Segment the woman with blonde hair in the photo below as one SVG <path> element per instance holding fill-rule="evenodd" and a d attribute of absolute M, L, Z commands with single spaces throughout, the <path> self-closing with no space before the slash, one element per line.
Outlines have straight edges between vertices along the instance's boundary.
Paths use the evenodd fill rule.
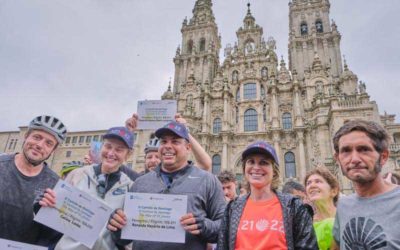
<path fill-rule="evenodd" d="M 314 231 L 312 227 L 312 216 L 307 208 L 302 204 L 301 200 L 290 195 L 278 193 L 277 189 L 280 181 L 278 159 L 274 148 L 269 144 L 263 141 L 258 141 L 248 146 L 242 154 L 242 159 L 244 176 L 250 187 L 250 193 L 244 196 L 239 197 L 229 203 L 225 211 L 224 217 L 221 225 L 217 249 L 223 250 L 230 249 L 318 249 Z"/>
<path fill-rule="evenodd" d="M 335 176 L 325 167 L 317 167 L 306 174 L 304 183 L 306 188 L 307 195 L 314 208 L 313 224 L 317 237 L 318 245 L 320 250 L 326 250 L 331 249 L 333 237 L 332 231 L 336 212 L 336 204 L 338 200 L 339 192 L 339 184 Z"/>

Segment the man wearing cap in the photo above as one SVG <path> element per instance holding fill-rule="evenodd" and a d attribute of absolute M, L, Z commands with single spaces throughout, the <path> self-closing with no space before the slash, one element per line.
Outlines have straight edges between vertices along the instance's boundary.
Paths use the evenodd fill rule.
<path fill-rule="evenodd" d="M 137 179 L 131 188 L 131 192 L 152 193 L 179 194 L 188 196 L 188 201 L 187 214 L 181 216 L 181 225 L 186 231 L 186 239 L 185 243 L 171 243 L 143 241 L 133 241 L 133 249 L 138 250 L 143 249 L 162 250 L 166 249 L 177 250 L 183 249 L 200 250 L 206 249 L 208 242 L 214 243 L 217 239 L 220 223 L 225 207 L 225 202 L 221 185 L 216 177 L 210 173 L 195 167 L 188 159 L 191 149 L 188 132 L 185 126 L 176 122 L 170 122 L 162 128 L 158 129 L 155 134 L 160 140 L 159 152 L 161 156 L 161 164 L 153 171 Z M 126 225 L 126 216 L 122 210 L 118 210 L 109 221 L 108 229 L 118 232 L 113 234 L 116 238 L 123 226 Z M 130 241 L 122 241 L 118 239 L 119 244 L 128 243 Z"/>
<path fill-rule="evenodd" d="M 0 156 L 0 238 L 33 244 L 48 246 L 52 244 L 58 240 L 60 235 L 51 229 L 33 221 L 33 217 L 32 206 L 35 198 L 43 193 L 45 189 L 54 187 L 59 178 L 48 166 L 46 161 L 60 144 L 64 141 L 67 131 L 65 125 L 58 119 L 52 116 L 44 115 L 34 118 L 29 124 L 22 147 L 22 152 L 15 154 L 4 154 Z M 43 238 L 41 233 L 47 237 Z"/>

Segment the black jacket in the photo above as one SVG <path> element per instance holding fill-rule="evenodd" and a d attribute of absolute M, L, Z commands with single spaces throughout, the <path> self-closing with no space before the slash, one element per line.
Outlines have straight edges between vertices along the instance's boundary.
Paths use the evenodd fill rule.
<path fill-rule="evenodd" d="M 283 210 L 284 229 L 285 231 L 287 246 L 288 250 L 301 249 L 318 249 L 317 241 L 313 227 L 312 216 L 309 209 L 299 199 L 287 194 L 283 194 L 278 192 L 276 194 L 279 200 Z M 217 249 L 220 250 L 228 250 L 235 249 L 237 231 L 242 213 L 249 195 L 238 198 L 230 202 L 226 208 L 220 230 Z"/>

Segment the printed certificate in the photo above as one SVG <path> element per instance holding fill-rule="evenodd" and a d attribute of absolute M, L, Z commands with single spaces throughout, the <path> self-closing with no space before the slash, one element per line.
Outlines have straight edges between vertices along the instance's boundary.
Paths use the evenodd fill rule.
<path fill-rule="evenodd" d="M 38 246 L 30 244 L 13 241 L 4 239 L 0 239 L 0 249 L 3 250 L 47 250 L 48 248 L 46 247 Z"/>
<path fill-rule="evenodd" d="M 56 196 L 56 208 L 42 207 L 34 218 L 34 220 L 54 229 L 80 242 L 90 248 L 92 248 L 106 224 L 113 210 L 103 203 L 90 195 L 74 187 L 63 180 L 59 180 L 54 189 Z"/>
<path fill-rule="evenodd" d="M 127 193 L 125 200 L 124 211 L 127 217 L 127 224 L 122 231 L 122 239 L 128 239 L 150 241 L 184 243 L 185 241 L 185 231 L 180 223 L 180 218 L 187 213 L 187 195 L 181 195 L 155 194 L 141 193 Z"/>
<path fill-rule="evenodd" d="M 169 122 L 174 120 L 175 115 L 177 112 L 177 105 L 176 100 L 148 100 L 144 101 L 138 101 L 138 112 L 137 110 L 138 117 L 138 129 L 145 129 L 154 130 L 162 127 Z"/>

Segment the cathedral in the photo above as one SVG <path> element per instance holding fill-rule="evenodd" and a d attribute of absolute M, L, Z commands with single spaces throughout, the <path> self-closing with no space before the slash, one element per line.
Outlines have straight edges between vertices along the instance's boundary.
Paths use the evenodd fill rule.
<path fill-rule="evenodd" d="M 365 83 L 360 81 L 342 58 L 340 47 L 341 35 L 336 24 L 329 17 L 330 5 L 329 0 L 292 0 L 289 4 L 289 25 L 288 64 L 275 54 L 276 41 L 270 36 L 264 36 L 262 27 L 258 25 L 249 4 L 244 12 L 243 25 L 236 30 L 237 41 L 226 45 L 223 51 L 224 59 L 220 61 L 221 40 L 213 12 L 211 0 L 196 0 L 193 15 L 189 20 L 185 18 L 182 24 L 182 43 L 177 49 L 174 59 L 175 71 L 172 91 L 170 86 L 161 98 L 177 100 L 179 113 L 183 114 L 190 125 L 190 130 L 211 156 L 213 163 L 213 173 L 217 173 L 224 169 L 233 170 L 240 179 L 242 173 L 240 159 L 241 153 L 248 144 L 256 140 L 265 140 L 275 147 L 277 151 L 282 180 L 293 179 L 301 181 L 308 170 L 323 164 L 339 177 L 343 190 L 351 189 L 350 183 L 343 178 L 334 160 L 332 140 L 334 134 L 341 125 L 351 119 L 359 118 L 379 122 L 387 129 L 392 138 L 391 157 L 385 170 L 400 171 L 400 124 L 395 124 L 394 115 L 380 115 L 376 103 L 370 100 Z"/>
<path fill-rule="evenodd" d="M 177 99 L 178 110 L 188 122 L 191 134 L 196 138 L 211 156 L 213 164 L 212 170 L 215 175 L 226 169 L 236 172 L 238 179 L 242 178 L 240 155 L 247 145 L 256 140 L 265 140 L 274 146 L 278 155 L 282 182 L 293 179 L 301 182 L 308 170 L 321 165 L 328 167 L 339 179 L 342 190 L 346 192 L 352 190 L 351 184 L 341 173 L 334 160 L 332 138 L 335 132 L 348 120 L 357 118 L 376 121 L 386 128 L 391 138 L 390 158 L 383 170 L 400 173 L 400 124 L 395 123 L 395 116 L 387 114 L 380 115 L 376 103 L 370 99 L 364 82 L 359 82 L 357 77 L 342 58 L 340 47 L 341 37 L 337 25 L 329 18 L 330 2 L 326 0 L 291 0 L 289 4 L 289 25 L 288 64 L 276 55 L 276 41 L 270 36 L 264 36 L 263 29 L 257 22 L 251 11 L 251 5 L 243 6 L 243 25 L 236 30 L 237 40 L 225 46 L 223 51 L 216 21 L 213 13 L 211 0 L 196 0 L 192 17 L 183 21 L 181 29 L 182 41 L 173 60 L 175 67 L 174 78 L 167 91 L 162 95 L 162 99 Z M 69 132 L 65 141 L 48 160 L 54 171 L 58 172 L 63 164 L 75 160 L 81 160 L 89 152 L 91 141 L 100 141 L 106 130 L 97 131 L 77 131 Z M 20 127 L 20 131 L 10 131 L 0 132 L 0 152 L 11 153 L 16 152 L 21 148 L 27 127 Z M 144 146 L 148 140 L 151 131 L 138 130 L 136 134 L 134 155 L 125 163 L 139 172 L 144 169 Z M 220 61 L 221 51 L 224 59 Z"/>

